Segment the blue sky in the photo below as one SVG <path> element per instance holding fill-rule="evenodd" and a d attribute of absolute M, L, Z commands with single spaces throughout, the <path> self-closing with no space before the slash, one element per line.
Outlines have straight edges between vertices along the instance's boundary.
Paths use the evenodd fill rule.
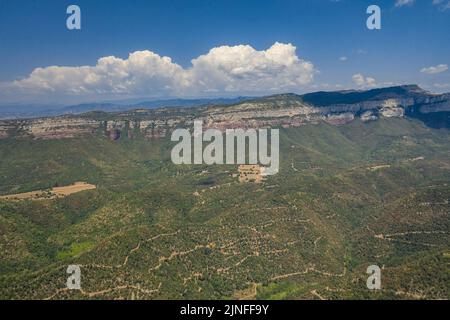
<path fill-rule="evenodd" d="M 131 0 L 125 1 L 87 0 L 0 0 L 0 102 L 71 103 L 135 97 L 188 97 L 261 95 L 279 92 L 304 92 L 353 88 L 364 88 L 404 83 L 415 83 L 435 92 L 450 91 L 450 4 L 449 0 L 360 0 L 271 0 L 183 0 Z M 366 26 L 366 8 L 371 4 L 378 4 L 382 10 L 382 30 L 368 30 Z M 71 3 L 81 7 L 81 30 L 67 30 L 66 25 L 66 9 Z M 98 58 L 115 56 L 98 67 Z M 192 60 L 204 56 L 193 66 Z M 223 47 L 210 54 L 210 49 Z M 129 60 L 129 53 L 138 52 Z M 45 69 L 32 73 L 36 68 Z"/>

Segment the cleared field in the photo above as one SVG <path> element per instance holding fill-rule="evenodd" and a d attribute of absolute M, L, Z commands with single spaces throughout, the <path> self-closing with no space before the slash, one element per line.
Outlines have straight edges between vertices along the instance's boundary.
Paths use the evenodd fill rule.
<path fill-rule="evenodd" d="M 374 166 L 367 168 L 371 171 L 376 171 L 380 169 L 390 168 L 392 166 L 388 164 L 385 165 L 380 165 Z"/>
<path fill-rule="evenodd" d="M 63 197 L 76 193 L 87 190 L 91 190 L 96 188 L 96 186 L 85 182 L 75 182 L 74 184 L 66 186 L 59 187 L 55 187 L 50 189 L 43 190 L 39 190 L 23 193 L 0 196 L 0 199 L 11 200 L 38 200 L 51 199 Z"/>

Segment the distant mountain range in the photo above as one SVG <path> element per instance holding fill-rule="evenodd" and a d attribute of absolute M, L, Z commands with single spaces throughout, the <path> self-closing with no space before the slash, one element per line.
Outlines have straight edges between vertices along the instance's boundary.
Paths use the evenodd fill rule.
<path fill-rule="evenodd" d="M 111 102 L 88 103 L 75 105 L 47 107 L 36 105 L 22 105 L 0 106 L 0 119 L 16 119 L 48 117 L 66 115 L 77 115 L 96 111 L 117 113 L 140 109 L 177 108 L 204 107 L 215 107 L 231 105 L 237 105 L 247 102 L 261 105 L 282 103 L 283 104 L 294 103 L 290 106 L 300 105 L 319 108 L 323 111 L 328 110 L 327 114 L 331 116 L 341 113 L 350 112 L 365 119 L 376 117 L 380 110 L 384 110 L 386 116 L 389 112 L 399 112 L 403 115 L 419 118 L 431 125 L 437 127 L 447 126 L 450 122 L 448 114 L 450 110 L 450 93 L 442 94 L 435 94 L 424 90 L 415 84 L 365 90 L 351 90 L 327 92 L 323 91 L 300 95 L 289 93 L 256 98 L 250 97 L 195 99 L 176 99 L 139 101 L 134 99 Z M 375 115 L 370 113 L 375 107 L 379 107 Z M 394 109 L 402 106 L 402 110 Z"/>
<path fill-rule="evenodd" d="M 188 107 L 206 105 L 220 105 L 237 103 L 255 98 L 251 97 L 237 97 L 235 98 L 184 99 L 166 99 L 137 101 L 136 99 L 111 102 L 96 102 L 65 106 L 54 106 L 50 107 L 41 105 L 0 105 L 0 119 L 38 118 L 36 117 L 54 116 L 70 114 L 79 114 L 93 111 L 116 112 L 137 109 L 150 109 L 164 107 Z"/>
<path fill-rule="evenodd" d="M 135 138 L 140 136 L 147 138 L 161 138 L 166 136 L 179 126 L 191 126 L 194 120 L 202 120 L 206 127 L 220 129 L 236 128 L 297 127 L 307 124 L 316 124 L 324 122 L 334 125 L 343 125 L 358 119 L 365 123 L 385 118 L 401 118 L 406 117 L 418 119 L 433 128 L 450 128 L 450 94 L 432 94 L 415 85 L 408 85 L 362 91 L 318 92 L 304 95 L 282 94 L 259 98 L 240 98 L 232 100 L 186 100 L 156 101 L 125 106 L 108 105 L 84 105 L 65 108 L 65 112 L 58 111 L 61 116 L 49 116 L 32 119 L 13 119 L 0 121 L 0 139 L 11 137 L 32 137 L 36 139 L 58 139 L 99 132 L 115 140 L 121 137 Z M 170 105 L 176 105 L 179 107 L 161 108 Z"/>

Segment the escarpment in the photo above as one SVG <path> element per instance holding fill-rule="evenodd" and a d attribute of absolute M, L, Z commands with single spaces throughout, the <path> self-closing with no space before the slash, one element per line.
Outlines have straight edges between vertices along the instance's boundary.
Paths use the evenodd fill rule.
<path fill-rule="evenodd" d="M 375 121 L 381 118 L 403 117 L 408 116 L 419 119 L 424 118 L 432 122 L 430 115 L 445 113 L 444 120 L 440 119 L 439 125 L 449 127 L 450 101 L 450 94 L 432 94 L 414 85 L 410 85 L 362 91 L 318 92 L 304 95 L 282 94 L 242 102 L 237 104 L 217 106 L 217 105 L 186 108 L 166 108 L 109 113 L 91 113 L 44 118 L 0 121 L 0 139 L 14 138 L 19 139 L 27 138 L 38 139 L 69 139 L 91 134 L 101 134 L 115 141 L 126 137 L 130 139 L 141 137 L 148 139 L 157 139 L 166 137 L 176 128 L 182 126 L 191 126 L 194 120 L 202 120 L 205 129 L 212 128 L 223 130 L 240 128 L 244 129 L 255 128 L 281 127 L 285 128 L 324 122 L 333 125 L 344 125 L 358 118 L 364 122 Z"/>

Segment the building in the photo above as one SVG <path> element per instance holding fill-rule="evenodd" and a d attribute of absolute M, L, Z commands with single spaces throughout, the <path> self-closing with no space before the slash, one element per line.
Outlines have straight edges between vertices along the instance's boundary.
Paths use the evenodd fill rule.
<path fill-rule="evenodd" d="M 258 165 L 240 165 L 238 169 L 239 173 L 239 182 L 254 182 L 258 183 L 262 182 L 261 167 Z"/>

